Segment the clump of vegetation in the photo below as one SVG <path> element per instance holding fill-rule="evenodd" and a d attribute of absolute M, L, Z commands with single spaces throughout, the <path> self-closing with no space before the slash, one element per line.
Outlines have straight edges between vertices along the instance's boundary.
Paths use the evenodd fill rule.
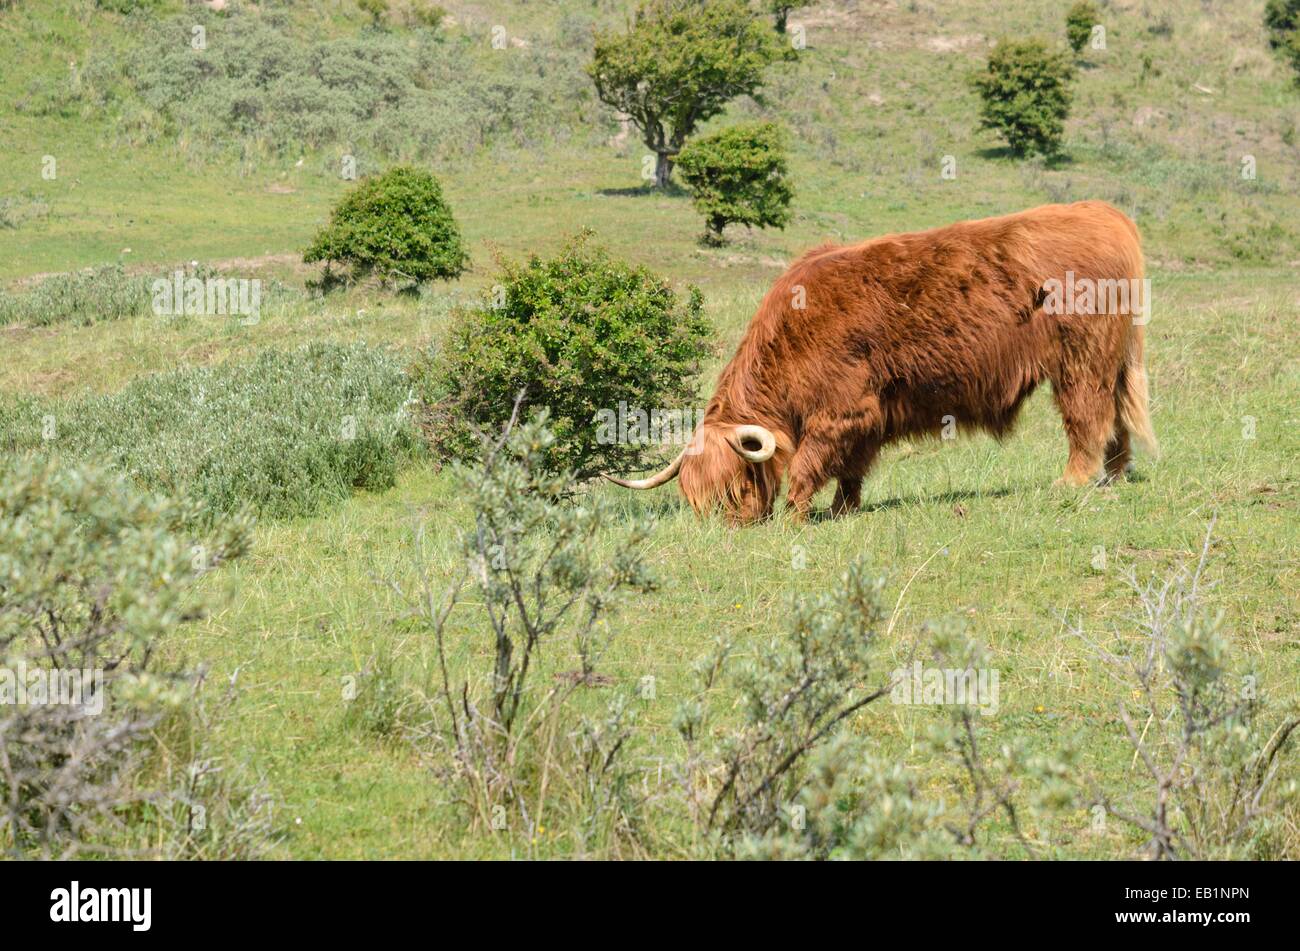
<path fill-rule="evenodd" d="M 597 543 L 611 537 L 612 514 L 600 500 L 579 507 L 556 501 L 572 483 L 569 475 L 550 472 L 547 460 L 554 440 L 544 412 L 525 424 L 514 425 L 522 406 L 517 401 L 502 436 L 485 442 L 480 465 L 462 470 L 475 516 L 463 539 L 464 562 L 449 590 L 440 597 L 430 576 L 419 590 L 408 592 L 420 625 L 432 639 L 436 655 L 435 685 L 428 696 L 429 724 L 415 740 L 444 778 L 455 783 L 476 827 L 535 840 L 543 823 L 566 825 L 578 841 L 579 852 L 600 844 L 614 854 L 636 840 L 635 805 L 630 801 L 631 769 L 624 761 L 632 713 L 621 694 L 614 695 L 604 713 L 593 718 L 576 703 L 581 691 L 611 683 L 597 669 L 614 633 L 609 623 L 619 595 L 653 588 L 642 559 L 649 525 L 635 524 L 613 533 L 609 548 Z M 454 649 L 452 611 L 464 599 L 481 605 L 475 635 L 491 662 L 488 670 L 457 671 L 448 657 Z M 553 657 L 567 639 L 579 666 L 568 673 L 543 666 L 543 655 Z"/>
<path fill-rule="evenodd" d="M 9 229 L 16 229 L 28 221 L 46 218 L 50 213 L 50 205 L 45 199 L 28 191 L 18 195 L 0 197 L 0 228 Z"/>
<path fill-rule="evenodd" d="M 0 290 L 0 324 L 22 324 L 28 326 L 44 326 L 61 323 L 83 326 L 102 321 L 145 315 L 151 312 L 151 278 L 128 275 L 120 263 L 46 278 L 31 289 L 18 293 L 10 293 Z"/>
<path fill-rule="evenodd" d="M 1088 0 L 1078 0 L 1066 13 L 1066 35 L 1069 46 L 1078 55 L 1088 43 L 1095 25 L 1100 22 L 1101 14 L 1097 7 Z"/>
<path fill-rule="evenodd" d="M 727 224 L 735 223 L 753 226 L 784 228 L 790 219 L 789 207 L 794 192 L 788 180 L 787 135 L 774 123 L 749 123 L 731 127 L 688 144 L 677 159 L 682 178 L 691 193 L 693 206 L 705 217 L 707 229 L 702 241 L 718 246 L 724 242 L 723 231 Z"/>
<path fill-rule="evenodd" d="M 419 284 L 434 279 L 453 279 L 463 272 L 469 260 L 458 228 L 437 180 L 427 171 L 409 167 L 396 167 L 375 178 L 367 179 L 348 192 L 332 212 L 329 224 L 318 234 L 304 255 L 304 262 L 343 263 L 351 269 L 353 280 L 375 273 L 387 280 L 396 278 Z"/>
<path fill-rule="evenodd" d="M 437 29 L 448 15 L 444 8 L 427 0 L 412 0 L 406 10 L 406 18 L 409 24 L 421 26 L 430 29 Z"/>
<path fill-rule="evenodd" d="M 232 5 L 220 13 L 191 5 L 183 15 L 136 18 L 129 44 L 101 44 L 87 54 L 76 105 L 121 116 L 117 133 L 128 146 L 183 141 L 187 159 L 234 159 L 246 165 L 277 156 L 296 160 L 306 152 L 333 151 L 355 157 L 363 173 L 393 162 L 429 162 L 474 154 L 497 143 L 529 148 L 589 132 L 598 106 L 582 67 L 588 53 L 571 44 L 537 44 L 501 55 L 471 31 L 368 29 L 345 36 L 325 35 L 284 10 Z M 423 27 L 442 19 L 438 9 L 418 0 L 406 9 Z M 199 55 L 177 36 L 188 37 L 195 24 L 207 29 L 207 48 Z M 338 155 L 327 160 L 331 174 L 338 174 Z"/>
<path fill-rule="evenodd" d="M 787 635 L 761 643 L 750 659 L 735 665 L 725 642 L 714 656 L 697 665 L 698 693 L 679 708 L 674 722 L 688 749 L 682 772 L 692 817 L 707 849 L 745 858 L 946 858 L 984 855 L 979 831 L 999 816 L 1029 856 L 1037 855 L 1021 828 L 1021 809 L 1036 815 L 1073 803 L 1071 754 L 1035 755 L 1022 743 L 1012 741 L 990 751 L 983 742 L 982 709 L 992 699 L 973 689 L 945 700 L 948 717 L 928 731 L 927 746 L 942 760 L 959 767 L 957 802 L 950 804 L 919 791 L 901 765 L 875 756 L 851 726 L 858 712 L 894 693 L 901 673 L 875 670 L 888 614 L 882 603 L 884 578 L 871 576 L 857 559 L 831 592 L 797 601 Z M 931 627 L 933 664 L 971 684 L 990 669 L 988 656 L 956 623 Z M 717 722 L 708 711 L 707 696 L 723 681 L 740 695 L 740 724 Z"/>
<path fill-rule="evenodd" d="M 357 0 L 357 4 L 360 10 L 370 16 L 372 25 L 380 28 L 389 14 L 388 0 Z"/>
<path fill-rule="evenodd" d="M 872 664 L 885 611 L 880 604 L 884 578 L 871 577 L 860 563 L 853 564 L 834 592 L 797 601 L 788 635 L 759 644 L 753 658 L 728 670 L 731 645 L 722 643 L 715 654 L 697 665 L 698 694 L 678 708 L 674 723 L 687 748 L 686 787 L 700 826 L 708 833 L 727 837 L 762 836 L 774 829 L 807 782 L 806 757 L 821 748 L 855 712 L 889 694 L 889 677 L 873 673 Z M 740 695 L 741 724 L 726 730 L 715 730 L 705 698 L 724 675 Z M 722 737 L 711 750 L 700 745 L 719 733 Z M 705 777 L 720 776 L 716 783 Z"/>
<path fill-rule="evenodd" d="M 158 659 L 158 645 L 181 623 L 201 616 L 205 605 L 192 594 L 195 581 L 204 573 L 247 550 L 251 525 L 243 518 L 217 520 L 203 535 L 192 534 L 193 510 L 186 504 L 143 493 L 124 477 L 95 467 L 62 467 L 43 460 L 0 460 L 0 761 L 0 851 L 16 857 L 60 858 L 110 849 L 128 835 L 122 824 L 129 808 L 155 799 L 161 789 L 136 785 L 134 773 L 150 752 L 152 733 L 167 716 L 190 702 L 193 674 L 164 667 Z"/>
<path fill-rule="evenodd" d="M 781 55 L 780 43 L 772 30 L 758 19 L 745 0 L 649 0 L 639 6 L 628 32 L 598 32 L 593 59 L 588 69 L 601 100 L 625 115 L 641 130 L 645 144 L 656 155 L 655 186 L 668 186 L 675 158 L 698 125 L 719 114 L 730 100 L 742 95 L 753 95 L 761 88 L 765 68 Z"/>
<path fill-rule="evenodd" d="M 344 499 L 353 488 L 378 489 L 392 486 L 400 459 L 418 446 L 406 409 L 410 385 L 398 359 L 382 351 L 358 345 L 315 344 L 292 351 L 264 350 L 252 359 L 207 367 L 191 367 L 137 379 L 120 392 L 65 402 L 28 399 L 0 406 L 0 449 L 102 461 L 133 476 L 142 487 L 191 500 L 204 518 L 247 508 L 268 518 L 301 516 Z"/>
<path fill-rule="evenodd" d="M 1211 540 L 1209 531 L 1197 566 L 1142 585 L 1132 580 L 1143 610 L 1141 637 L 1108 645 L 1089 643 L 1124 690 L 1118 703 L 1119 716 L 1139 768 L 1146 774 L 1147 790 L 1121 799 L 1103 792 L 1095 782 L 1089 792 L 1093 808 L 1145 834 L 1147 856 L 1156 859 L 1268 859 L 1289 857 L 1281 844 L 1300 811 L 1300 784 L 1293 776 L 1281 781 L 1282 756 L 1300 725 L 1295 709 L 1281 716 L 1268 717 L 1267 689 L 1250 670 L 1237 668 L 1222 629 L 1222 614 L 1208 612 L 1203 601 L 1205 562 Z"/>
<path fill-rule="evenodd" d="M 689 401 L 694 398 L 701 362 L 709 351 L 711 335 L 699 290 L 691 288 L 683 301 L 664 281 L 643 268 L 616 261 L 582 233 L 548 261 L 534 257 L 524 264 L 506 264 L 501 278 L 478 305 L 458 312 L 441 348 L 418 360 L 413 373 L 425 409 L 425 430 L 435 454 L 445 460 L 473 461 L 481 450 L 480 434 L 499 431 L 507 422 L 520 391 L 524 413 L 547 407 L 554 437 L 545 451 L 545 463 L 551 472 L 571 471 L 581 479 L 640 466 L 671 441 L 685 442 L 695 428 Z"/>
<path fill-rule="evenodd" d="M 282 308 L 300 299 L 300 291 L 280 281 L 272 280 L 259 287 L 257 311 L 251 315 L 238 310 L 237 301 L 247 303 L 251 296 L 246 291 L 241 297 L 230 282 L 240 280 L 222 276 L 208 265 L 196 263 L 184 269 L 182 280 L 206 282 L 196 293 L 188 288 L 173 296 L 174 273 L 129 274 L 120 263 L 47 277 L 32 287 L 13 293 L 0 290 L 0 325 L 19 324 L 32 327 L 59 324 L 86 326 L 100 322 L 153 315 L 161 317 L 184 317 L 188 308 L 208 313 L 207 281 L 214 281 L 220 293 L 212 297 L 212 316 L 236 316 L 248 320 L 259 320 L 269 306 Z M 164 293 L 157 293 L 159 282 L 165 284 Z"/>
<path fill-rule="evenodd" d="M 1064 52 L 1052 50 L 1040 38 L 1022 41 L 1001 40 L 991 53 L 985 69 L 972 77 L 972 84 L 982 99 L 981 126 L 994 130 L 1003 137 L 1014 154 L 1021 156 L 1037 153 L 1050 157 L 1059 152 L 1072 97 L 1070 85 L 1075 69 Z"/>

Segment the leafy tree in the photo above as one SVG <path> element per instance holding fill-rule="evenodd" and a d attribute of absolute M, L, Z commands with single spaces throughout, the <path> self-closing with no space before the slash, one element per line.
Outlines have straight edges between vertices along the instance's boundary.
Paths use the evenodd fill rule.
<path fill-rule="evenodd" d="M 788 180 L 785 132 L 773 123 L 748 123 L 729 128 L 689 144 L 678 157 L 681 176 L 691 192 L 694 207 L 705 216 L 707 229 L 703 239 L 708 244 L 723 244 L 723 230 L 728 223 L 783 228 L 790 218 L 789 207 L 793 192 Z"/>
<path fill-rule="evenodd" d="M 1069 45 L 1076 54 L 1081 53 L 1090 38 L 1094 25 L 1100 22 L 1101 16 L 1100 12 L 1096 6 L 1088 0 L 1079 0 L 1068 10 L 1066 18 L 1066 32 Z"/>
<path fill-rule="evenodd" d="M 602 101 L 630 117 L 642 132 L 645 144 L 657 155 L 655 183 L 661 187 L 668 185 L 675 156 L 698 125 L 721 112 L 728 101 L 740 95 L 755 95 L 762 85 L 764 69 L 782 53 L 776 35 L 759 21 L 744 0 L 648 0 L 639 7 L 627 33 L 607 32 L 597 34 L 594 56 L 587 69 Z"/>
<path fill-rule="evenodd" d="M 972 84 L 983 100 L 980 126 L 998 131 L 1015 154 L 1022 156 L 1036 152 L 1049 157 L 1059 151 L 1072 98 L 1070 84 L 1075 70 L 1064 52 L 1051 50 L 1043 40 L 1037 38 L 1021 41 L 1001 40 L 992 51 L 985 69 L 972 77 Z"/>
<path fill-rule="evenodd" d="M 661 279 L 648 271 L 610 258 L 582 234 L 552 259 L 508 266 L 480 305 L 460 312 L 441 351 L 417 361 L 414 372 L 418 393 L 426 406 L 425 431 L 436 455 L 445 460 L 475 461 L 481 453 L 480 432 L 498 432 L 509 420 L 517 393 L 525 390 L 524 413 L 548 407 L 554 439 L 544 455 L 549 472 L 570 470 L 579 478 L 634 468 L 662 453 L 665 443 L 675 443 L 674 454 L 691 435 L 696 417 L 691 410 L 701 361 L 709 353 L 710 329 L 702 313 L 702 295 L 693 287 L 684 301 Z"/>
<path fill-rule="evenodd" d="M 344 262 L 352 267 L 354 279 L 375 272 L 387 279 L 395 276 L 422 283 L 431 279 L 453 279 L 463 272 L 469 260 L 457 226 L 436 179 L 426 171 L 411 167 L 394 167 L 382 175 L 362 182 L 345 196 L 332 213 L 329 225 L 320 232 L 304 255 L 304 261 Z"/>

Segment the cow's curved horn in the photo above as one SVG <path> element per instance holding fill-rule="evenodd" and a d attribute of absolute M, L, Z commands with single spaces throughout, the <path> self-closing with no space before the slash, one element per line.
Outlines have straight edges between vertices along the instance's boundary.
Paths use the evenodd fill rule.
<path fill-rule="evenodd" d="M 639 490 L 655 488 L 668 482 L 677 476 L 687 451 L 683 450 L 669 465 L 659 472 L 643 479 L 633 480 L 624 479 L 606 474 L 602 474 L 605 479 L 613 483 L 626 488 Z"/>
<path fill-rule="evenodd" d="M 771 459 L 776 450 L 776 439 L 773 433 L 763 426 L 747 424 L 735 426 L 727 436 L 727 442 L 738 455 L 752 463 L 762 463 Z M 745 443 L 757 441 L 761 447 L 755 450 L 747 448 Z"/>

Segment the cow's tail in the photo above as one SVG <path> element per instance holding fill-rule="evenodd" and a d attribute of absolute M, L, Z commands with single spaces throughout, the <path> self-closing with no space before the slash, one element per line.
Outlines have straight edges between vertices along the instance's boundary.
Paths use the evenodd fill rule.
<path fill-rule="evenodd" d="M 1128 432 L 1131 440 L 1154 458 L 1158 456 L 1159 449 L 1149 416 L 1148 380 L 1144 362 L 1144 327 L 1140 324 L 1133 324 L 1130 328 L 1124 366 L 1118 382 L 1116 397 L 1120 422 Z"/>

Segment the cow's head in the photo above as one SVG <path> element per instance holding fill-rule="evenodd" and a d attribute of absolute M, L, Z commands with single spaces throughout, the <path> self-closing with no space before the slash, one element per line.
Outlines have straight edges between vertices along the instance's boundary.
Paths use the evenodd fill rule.
<path fill-rule="evenodd" d="M 629 480 L 606 475 L 610 481 L 630 489 L 651 489 L 678 478 L 681 491 L 694 510 L 703 516 L 718 507 L 734 523 L 751 523 L 770 517 L 785 465 L 791 451 L 788 438 L 759 425 L 732 424 L 706 422 L 698 428 L 686 449 L 662 471 L 643 479 Z"/>

